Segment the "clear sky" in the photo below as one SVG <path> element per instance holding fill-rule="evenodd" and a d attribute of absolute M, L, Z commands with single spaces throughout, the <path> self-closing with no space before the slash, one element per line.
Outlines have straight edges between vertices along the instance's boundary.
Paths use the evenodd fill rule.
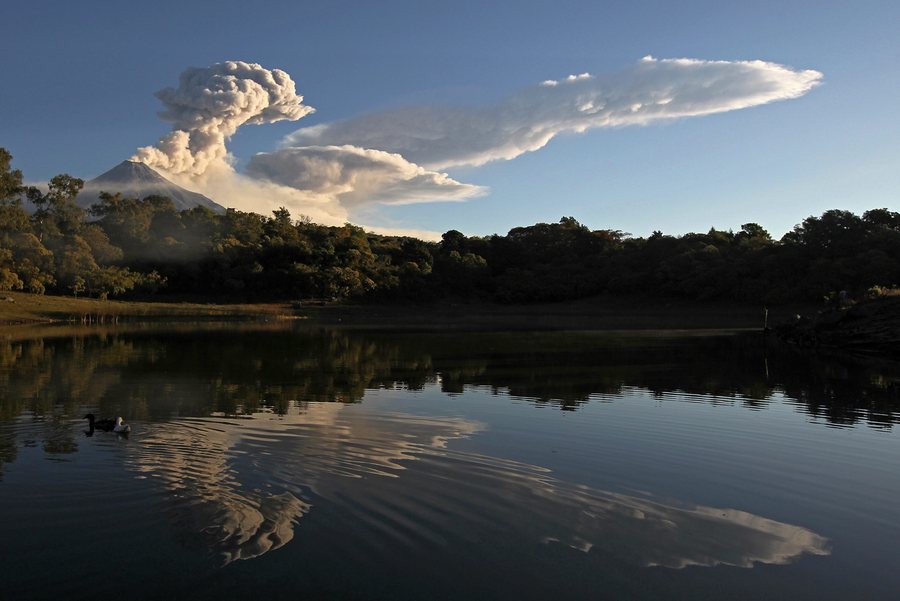
<path fill-rule="evenodd" d="M 5 0 L 0 48 L 7 74 L 0 91 L 0 141 L 30 182 L 64 172 L 90 179 L 182 126 L 157 116 L 166 107 L 153 93 L 177 85 L 186 67 L 206 68 L 225 61 L 241 61 L 287 72 L 312 114 L 293 106 L 274 123 L 242 125 L 226 143 L 236 180 L 211 181 L 219 171 L 167 173 L 175 180 L 231 205 L 227 190 L 244 190 L 265 180 L 261 195 L 286 193 L 292 211 L 393 229 L 489 234 L 570 215 L 592 228 L 614 228 L 644 236 L 656 228 L 674 234 L 759 222 L 778 237 L 806 216 L 830 209 L 900 208 L 900 3 L 895 1 L 619 2 L 432 2 L 426 1 L 146 2 Z M 741 66 L 758 59 L 793 70 L 777 76 L 782 100 L 748 101 L 771 69 L 760 75 Z M 266 212 L 272 208 L 249 192 L 243 208 Z M 805 70 L 821 72 L 821 79 L 794 93 Z M 632 109 L 639 118 L 619 119 L 622 97 L 643 109 Z M 646 112 L 649 98 L 674 114 L 658 119 Z M 716 97 L 679 101 L 701 89 Z M 565 77 L 583 72 L 594 78 L 569 82 Z M 676 58 L 699 59 L 685 66 L 663 60 Z M 713 108 L 688 117 L 699 102 Z M 538 142 L 520 137 L 549 132 Z"/>

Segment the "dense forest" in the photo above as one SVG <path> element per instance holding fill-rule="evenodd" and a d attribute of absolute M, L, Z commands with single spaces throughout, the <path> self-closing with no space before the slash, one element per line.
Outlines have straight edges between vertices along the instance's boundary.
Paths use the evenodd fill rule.
<path fill-rule="evenodd" d="M 569 300 L 601 294 L 619 294 L 730 300 L 769 304 L 822 300 L 843 290 L 854 296 L 871 295 L 900 284 L 900 213 L 881 208 L 867 211 L 861 216 L 838 209 L 807 218 L 777 241 L 757 223 L 744 224 L 739 232 L 715 230 L 672 237 L 657 231 L 648 237 L 633 237 L 618 230 L 591 230 L 572 217 L 510 230 L 506 235 L 470 237 L 451 229 L 438 242 L 371 234 L 354 225 L 325 226 L 292 217 L 286 209 L 275 211 L 271 217 L 231 210 L 221 215 L 202 207 L 177 212 L 171 200 L 161 197 L 131 198 L 109 191 L 86 213 L 74 201 L 84 181 L 65 174 L 51 179 L 46 190 L 22 185 L 22 172 L 11 168 L 11 154 L 0 147 L 0 290 L 96 296 L 142 296 L 211 298 L 217 300 L 320 299 L 423 302 L 448 299 L 520 303 Z M 25 199 L 36 209 L 30 214 L 22 208 Z"/>

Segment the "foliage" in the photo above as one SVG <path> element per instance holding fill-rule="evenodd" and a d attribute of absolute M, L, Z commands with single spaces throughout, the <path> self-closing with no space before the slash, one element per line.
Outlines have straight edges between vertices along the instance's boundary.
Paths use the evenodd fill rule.
<path fill-rule="evenodd" d="M 370 234 L 354 225 L 328 226 L 311 223 L 307 217 L 294 218 L 282 207 L 269 217 L 229 209 L 223 216 L 201 207 L 178 212 L 170 199 L 152 196 L 141 199 L 105 192 L 87 215 L 73 202 L 83 182 L 66 174 L 52 178 L 46 191 L 22 187 L 22 173 L 11 169 L 11 154 L 0 148 L 0 289 L 97 296 L 151 293 L 231 300 L 312 299 L 349 299 L 394 302 L 464 299 L 514 303 L 561 301 L 601 294 L 720 299 L 770 304 L 821 299 L 841 291 L 856 298 L 900 284 L 900 214 L 884 208 L 867 211 L 861 216 L 835 209 L 806 219 L 777 241 L 758 223 L 746 223 L 738 232 L 715 230 L 675 237 L 656 231 L 649 237 L 635 237 L 618 230 L 592 230 L 571 217 L 512 229 L 505 236 L 469 237 L 452 229 L 438 242 Z M 21 208 L 23 194 L 37 207 L 30 217 Z"/>

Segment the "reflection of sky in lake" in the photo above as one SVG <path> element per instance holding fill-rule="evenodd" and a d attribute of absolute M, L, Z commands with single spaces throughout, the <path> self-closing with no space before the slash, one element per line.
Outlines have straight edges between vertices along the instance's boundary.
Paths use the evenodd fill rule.
<path fill-rule="evenodd" d="M 808 530 L 736 510 L 686 505 L 670 505 L 653 499 L 601 491 L 560 481 L 545 468 L 483 455 L 453 451 L 453 440 L 476 434 L 483 426 L 460 418 L 428 418 L 399 414 L 375 415 L 340 405 L 317 404 L 285 416 L 257 414 L 254 419 L 192 419 L 149 426 L 128 448 L 128 467 L 144 476 L 157 478 L 168 489 L 177 526 L 198 534 L 227 561 L 255 558 L 292 540 L 304 514 L 315 510 L 316 503 L 341 503 L 340 499 L 353 499 L 357 510 L 377 516 L 377 500 L 380 478 L 404 478 L 407 471 L 420 472 L 400 498 L 391 499 L 396 515 L 418 537 L 441 541 L 451 528 L 477 537 L 486 522 L 548 544 L 563 544 L 584 552 L 601 549 L 640 565 L 673 567 L 727 565 L 750 567 L 755 563 L 784 564 L 803 554 L 826 554 L 826 539 Z M 402 528 L 386 527 L 387 536 L 403 537 Z"/>

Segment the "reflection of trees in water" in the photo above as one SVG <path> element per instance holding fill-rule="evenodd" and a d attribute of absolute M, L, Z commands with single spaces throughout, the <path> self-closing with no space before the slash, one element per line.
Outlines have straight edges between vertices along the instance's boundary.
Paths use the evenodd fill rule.
<path fill-rule="evenodd" d="M 466 386 L 481 386 L 569 411 L 597 397 L 621 395 L 629 388 L 645 389 L 660 397 L 672 394 L 701 395 L 703 402 L 739 403 L 750 408 L 763 408 L 777 392 L 797 400 L 805 410 L 834 424 L 853 424 L 863 420 L 876 426 L 894 423 L 900 403 L 900 366 L 845 358 L 828 360 L 778 347 L 766 348 L 760 336 L 698 336 L 677 338 L 558 333 L 407 333 L 307 328 L 299 330 L 147 332 L 25 340 L 0 344 L 0 421 L 8 421 L 28 411 L 38 419 L 58 413 L 73 416 L 88 406 L 105 416 L 124 415 L 133 420 L 172 416 L 250 413 L 264 406 L 283 413 L 289 400 L 358 402 L 367 388 L 400 386 L 414 391 L 437 381 L 446 394 L 461 393 Z"/>
<path fill-rule="evenodd" d="M 572 410 L 593 399 L 623 395 L 630 388 L 647 390 L 657 397 L 682 398 L 686 395 L 705 403 L 738 403 L 750 409 L 764 409 L 775 395 L 796 400 L 805 411 L 832 424 L 851 425 L 863 421 L 874 427 L 888 426 L 897 420 L 900 409 L 900 364 L 853 357 L 823 357 L 768 343 L 759 335 L 665 337 L 659 336 L 546 333 L 491 333 L 382 336 L 385 345 L 397 345 L 403 352 L 429 357 L 428 362 L 441 377 L 442 391 L 449 393 L 462 392 L 465 386 L 483 386 L 540 404 Z M 393 369 L 385 382 L 398 375 Z"/>
<path fill-rule="evenodd" d="M 71 415 L 79 406 L 92 404 L 116 383 L 121 381 L 121 369 L 126 367 L 129 359 L 135 355 L 134 343 L 120 338 L 86 338 L 74 337 L 62 339 L 33 339 L 22 341 L 0 343 L 0 419 L 13 419 L 27 410 L 36 416 L 50 416 L 60 410 Z"/>
<path fill-rule="evenodd" d="M 835 425 L 853 425 L 864 419 L 870 426 L 888 428 L 897 421 L 900 414 L 900 363 L 866 357 L 845 357 L 819 360 L 799 352 L 793 352 L 790 356 L 798 370 L 803 370 L 804 378 L 784 377 L 780 389 L 785 395 L 798 401 L 808 413 Z"/>
<path fill-rule="evenodd" d="M 71 421 L 64 415 L 57 412 L 47 417 L 44 421 L 44 435 L 42 446 L 45 453 L 52 455 L 61 456 L 77 452 L 78 445 L 75 439 L 75 433 L 71 426 Z"/>
<path fill-rule="evenodd" d="M 652 501 L 570 486 L 536 468 L 444 450 L 445 441 L 475 432 L 473 424 L 386 419 L 340 424 L 324 417 L 341 413 L 341 405 L 308 405 L 309 401 L 359 402 L 366 389 L 381 386 L 420 389 L 432 383 L 451 395 L 474 385 L 570 410 L 604 395 L 622 395 L 632 386 L 659 395 L 678 393 L 701 395 L 700 402 L 738 402 L 760 408 L 778 391 L 801 400 L 809 412 L 849 423 L 883 414 L 894 420 L 898 381 L 892 366 L 873 367 L 863 362 L 818 360 L 809 356 L 764 349 L 760 341 L 724 337 L 666 338 L 561 334 L 392 333 L 312 329 L 252 332 L 126 333 L 0 343 L 0 462 L 16 459 L 16 420 L 27 419 L 41 423 L 44 451 L 60 456 L 76 450 L 79 427 L 71 423 L 87 406 L 104 416 L 121 415 L 144 420 L 141 444 L 129 445 L 129 467 L 143 475 L 154 476 L 176 499 L 173 511 L 179 529 L 197 536 L 228 560 L 254 558 L 291 541 L 298 521 L 310 511 L 316 497 L 365 505 L 364 515 L 377 516 L 380 508 L 404 501 L 403 511 L 414 516 L 429 504 L 454 521 L 477 501 L 495 524 L 521 530 L 550 544 L 564 544 L 581 550 L 631 548 L 638 563 L 664 565 L 782 563 L 802 553 L 824 553 L 825 540 L 809 531 L 740 512 L 699 507 L 675 508 Z M 190 431 L 191 421 L 169 417 L 258 414 L 262 408 L 276 414 L 263 430 L 240 425 L 248 420 L 227 419 L 220 428 L 208 422 L 202 431 Z M 409 460 L 429 459 L 428 470 L 409 470 Z M 397 479 L 384 476 L 401 476 L 405 492 L 389 489 Z M 637 535 L 653 533 L 655 545 Z M 261 461 L 261 450 L 277 459 Z M 442 532 L 453 532 L 457 524 L 446 524 Z"/>
<path fill-rule="evenodd" d="M 357 402 L 369 385 L 394 362 L 389 351 L 373 342 L 367 343 L 328 331 L 312 336 L 281 336 L 274 340 L 253 335 L 229 336 L 206 332 L 160 336 L 121 335 L 17 341 L 0 345 L 0 420 L 8 421 L 27 411 L 39 417 L 60 409 L 73 416 L 79 407 L 98 407 L 102 415 L 126 415 L 133 419 L 187 415 L 232 414 L 254 411 L 263 406 L 278 408 L 289 400 Z"/>
<path fill-rule="evenodd" d="M 17 446 L 15 437 L 11 435 L 3 435 L 3 427 L 0 423 L 0 482 L 3 478 L 3 468 L 4 464 L 8 464 L 14 462 L 17 456 Z"/>

